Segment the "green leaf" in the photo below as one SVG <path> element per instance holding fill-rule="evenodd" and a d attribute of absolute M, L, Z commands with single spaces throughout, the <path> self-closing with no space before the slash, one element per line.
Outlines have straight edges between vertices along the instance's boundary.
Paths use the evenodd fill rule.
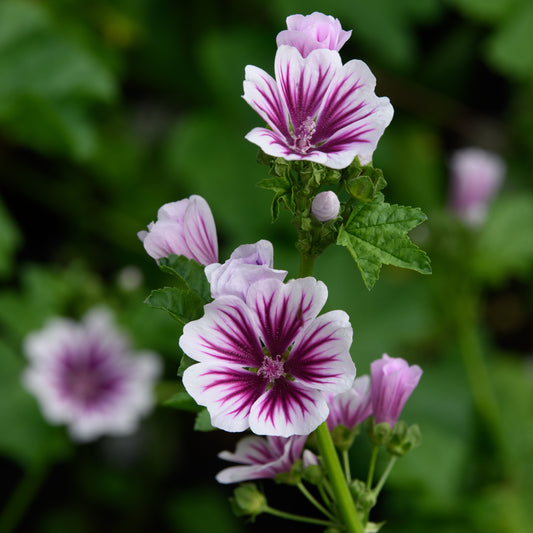
<path fill-rule="evenodd" d="M 386 264 L 414 270 L 424 274 L 431 273 L 430 261 L 427 254 L 410 241 L 407 232 L 426 220 L 426 216 L 420 209 L 390 204 L 380 201 L 360 203 L 355 206 L 345 226 L 341 227 L 337 240 L 337 244 L 348 248 L 360 271 L 364 282 L 367 288 L 371 289 L 379 277 L 379 273 L 382 265 Z"/>
<path fill-rule="evenodd" d="M 170 407 L 175 409 L 189 411 L 194 412 L 198 412 L 202 409 L 187 392 L 182 384 L 178 383 L 177 385 L 178 391 L 169 398 L 162 403 L 163 406 Z"/>
<path fill-rule="evenodd" d="M 256 185 L 259 187 L 274 192 L 274 197 L 271 206 L 271 211 L 272 221 L 276 221 L 279 216 L 279 207 L 280 203 L 284 204 L 288 210 L 294 213 L 295 208 L 291 184 L 288 178 L 284 176 L 275 176 L 277 177 L 263 179 Z"/>
<path fill-rule="evenodd" d="M 21 234 L 0 199 L 0 278 L 10 273 L 11 272 L 13 256 L 15 251 L 19 245 L 21 240 Z"/>
<path fill-rule="evenodd" d="M 210 286 L 205 275 L 204 267 L 195 261 L 191 260 L 184 256 L 178 256 L 171 253 L 168 257 L 159 259 L 159 267 L 162 271 L 170 274 L 176 277 L 180 283 L 180 287 L 193 290 L 207 303 L 212 300 L 210 292 Z"/>
<path fill-rule="evenodd" d="M 181 359 L 177 374 L 180 377 L 182 377 L 185 370 L 194 364 L 198 363 L 197 362 L 185 354 L 184 353 Z"/>
<path fill-rule="evenodd" d="M 191 289 L 181 289 L 174 287 L 165 287 L 165 288 L 154 290 L 144 302 L 155 308 L 164 309 L 176 320 L 183 325 L 190 321 L 200 318 L 203 314 L 204 299 L 195 291 Z"/>
<path fill-rule="evenodd" d="M 196 417 L 194 426 L 194 430 L 199 431 L 207 432 L 208 431 L 212 431 L 216 429 L 211 423 L 211 419 L 209 413 L 206 408 L 205 408 L 200 411 Z"/>

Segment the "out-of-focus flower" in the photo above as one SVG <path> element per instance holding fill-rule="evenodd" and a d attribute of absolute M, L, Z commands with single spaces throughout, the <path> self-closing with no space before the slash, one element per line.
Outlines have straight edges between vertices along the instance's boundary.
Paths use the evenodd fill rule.
<path fill-rule="evenodd" d="M 250 480 L 275 478 L 277 474 L 290 472 L 294 462 L 300 458 L 307 436 L 294 436 L 287 438 L 271 436 L 265 437 L 249 436 L 240 440 L 237 444 L 235 454 L 225 450 L 219 454 L 219 458 L 236 463 L 240 463 L 246 466 L 236 466 L 227 468 L 218 473 L 216 478 L 219 483 L 235 483 Z"/>
<path fill-rule="evenodd" d="M 410 366 L 403 358 L 391 358 L 387 354 L 383 354 L 382 358 L 371 362 L 371 391 L 372 413 L 377 424 L 387 422 L 391 427 L 395 425 L 407 400 L 417 385 L 422 374 L 422 369 L 417 365 Z"/>
<path fill-rule="evenodd" d="M 164 204 L 158 211 L 158 218 L 156 222 L 151 222 L 148 226 L 148 231 L 138 231 L 138 237 L 143 243 L 148 254 L 156 260 L 172 254 L 183 255 L 204 265 L 218 262 L 218 244 L 215 223 L 210 209 L 205 199 L 197 195 L 193 195 L 188 198 L 175 202 Z"/>
<path fill-rule="evenodd" d="M 131 292 L 136 290 L 140 288 L 143 282 L 143 275 L 141 270 L 137 267 L 133 265 L 128 265 L 123 268 L 118 272 L 117 277 L 117 284 L 123 291 L 127 292 Z"/>
<path fill-rule="evenodd" d="M 367 65 L 359 60 L 353 60 L 343 65 L 339 53 L 328 49 L 315 49 L 304 59 L 296 47 L 283 45 L 277 49 L 275 61 L 275 79 L 261 69 L 250 65 L 246 66 L 243 97 L 268 125 L 270 129 L 262 127 L 251 130 L 246 136 L 248 140 L 258 145 L 266 154 L 288 160 L 309 160 L 337 169 L 345 168 L 358 156 L 362 164 L 369 164 L 378 141 L 393 115 L 393 109 L 388 97 L 377 97 L 374 92 L 376 80 Z"/>
<path fill-rule="evenodd" d="M 185 324 L 179 347 L 190 357 L 200 363 L 188 367 L 183 376 L 184 386 L 197 403 L 208 408 L 213 425 L 227 431 L 237 432 L 250 428 L 255 434 L 282 436 L 307 435 L 326 419 L 329 412 L 324 392 L 340 393 L 351 388 L 355 374 L 355 367 L 349 353 L 352 337 L 352 329 L 347 315 L 342 311 L 332 311 L 317 317 L 327 298 L 327 286 L 311 277 L 288 281 L 287 285 L 273 278 L 257 281 L 249 287 L 245 301 L 235 296 L 221 296 L 205 306 L 205 314 L 201 319 Z"/>
<path fill-rule="evenodd" d="M 89 441 L 103 435 L 124 435 L 134 432 L 140 418 L 153 408 L 153 386 L 160 373 L 160 362 L 158 357 L 150 352 L 133 353 L 125 335 L 115 328 L 110 311 L 100 308 L 88 312 L 81 322 L 60 318 L 52 319 L 42 330 L 28 334 L 23 347 L 30 362 L 23 375 L 23 384 L 38 400 L 45 417 L 51 424 L 66 424 L 73 439 L 80 441 Z"/>
<path fill-rule="evenodd" d="M 287 28 L 279 33 L 276 40 L 278 46 L 287 45 L 296 47 L 304 58 L 313 50 L 322 48 L 338 51 L 350 37 L 352 32 L 342 30 L 339 20 L 315 11 L 310 15 L 304 16 L 300 14 L 288 16 L 286 20 Z"/>
<path fill-rule="evenodd" d="M 450 200 L 450 208 L 462 219 L 468 224 L 475 227 L 481 225 L 486 218 L 490 202 L 499 190 L 503 182 L 505 174 L 505 164 L 502 158 L 495 154 L 479 148 L 467 148 L 456 151 L 452 156 L 450 161 L 451 179 L 452 177 Z"/>
<path fill-rule="evenodd" d="M 370 379 L 367 374 L 355 379 L 352 388 L 345 392 L 335 396 L 328 393 L 328 404 L 330 411 L 327 421 L 330 431 L 334 430 L 338 425 L 342 425 L 350 429 L 363 422 L 371 414 L 372 408 L 370 392 Z"/>
<path fill-rule="evenodd" d="M 205 267 L 205 273 L 210 285 L 212 298 L 217 298 L 223 295 L 235 295 L 245 300 L 247 291 L 251 284 L 261 279 L 272 278 L 284 281 L 288 271 L 273 269 L 273 246 L 268 240 L 261 240 L 256 243 L 239 246 L 224 264 L 214 263 Z"/>
<path fill-rule="evenodd" d="M 311 209 L 311 213 L 318 221 L 323 222 L 335 219 L 339 214 L 340 206 L 340 202 L 336 194 L 331 191 L 325 191 L 317 194 L 312 202 Z"/>

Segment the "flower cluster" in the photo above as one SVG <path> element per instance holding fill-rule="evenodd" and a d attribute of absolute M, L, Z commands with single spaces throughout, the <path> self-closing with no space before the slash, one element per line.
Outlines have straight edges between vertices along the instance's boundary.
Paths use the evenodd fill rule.
<path fill-rule="evenodd" d="M 261 69 L 250 65 L 246 67 L 243 97 L 267 124 L 270 128 L 256 127 L 248 133 L 246 138 L 260 147 L 266 154 L 288 160 L 310 160 L 335 169 L 346 168 L 357 156 L 363 164 L 370 162 L 379 138 L 392 119 L 393 109 L 388 98 L 375 96 L 376 79 L 364 61 L 352 60 L 343 65 L 338 51 L 350 36 L 351 32 L 343 31 L 338 20 L 316 13 L 305 17 L 299 14 L 287 18 L 287 29 L 281 32 L 277 39 L 278 48 L 275 60 L 275 79 Z"/>
<path fill-rule="evenodd" d="M 103 435 L 125 435 L 133 432 L 137 426 L 139 418 L 149 412 L 154 404 L 153 387 L 160 374 L 160 361 L 152 352 L 132 353 L 127 337 L 114 326 L 110 312 L 100 307 L 88 312 L 80 323 L 69 319 L 57 318 L 50 321 L 42 330 L 32 333 L 26 338 L 24 348 L 30 363 L 23 375 L 23 382 L 26 388 L 37 397 L 45 417 L 51 424 L 67 424 L 73 440 L 88 441 Z"/>

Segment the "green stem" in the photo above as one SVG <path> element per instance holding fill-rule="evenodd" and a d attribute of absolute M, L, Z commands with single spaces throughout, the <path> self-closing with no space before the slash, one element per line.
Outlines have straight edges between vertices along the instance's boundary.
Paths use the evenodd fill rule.
<path fill-rule="evenodd" d="M 331 507 L 331 500 L 327 493 L 327 491 L 329 488 L 325 482 L 323 482 L 317 486 L 318 490 L 319 491 L 323 501 L 329 507 Z"/>
<path fill-rule="evenodd" d="M 305 516 L 297 515 L 283 511 L 278 510 L 267 506 L 263 511 L 263 512 L 282 518 L 290 520 L 324 526 L 329 527 L 338 527 L 337 523 L 324 520 L 307 517 Z"/>
<path fill-rule="evenodd" d="M 376 486 L 373 490 L 374 493 L 376 497 L 377 498 L 391 471 L 397 459 L 397 456 L 392 455 L 390 459 L 385 470 L 382 474 Z"/>
<path fill-rule="evenodd" d="M 323 422 L 316 430 L 316 435 L 323 463 L 329 479 L 331 483 L 337 507 L 344 524 L 348 533 L 364 533 L 364 529 L 356 508 L 346 480 L 326 422 Z"/>
<path fill-rule="evenodd" d="M 375 467 L 379 450 L 379 446 L 374 445 L 372 451 L 367 479 L 366 487 L 369 491 L 370 490 L 372 485 L 375 469 Z"/>
<path fill-rule="evenodd" d="M 0 516 L 0 533 L 9 533 L 17 528 L 18 523 L 24 515 L 28 507 L 38 491 L 42 483 L 46 476 L 47 468 L 41 465 L 28 469 L 9 499 Z"/>
<path fill-rule="evenodd" d="M 299 277 L 303 277 L 312 276 L 313 272 L 314 263 L 316 258 L 313 256 L 302 254 L 300 256 L 300 266 Z"/>
<path fill-rule="evenodd" d="M 297 486 L 302 493 L 308 500 L 311 504 L 331 520 L 335 521 L 335 517 L 325 508 L 321 505 L 307 489 L 302 482 L 298 482 Z"/>
<path fill-rule="evenodd" d="M 352 481 L 349 454 L 348 450 L 344 449 L 342 451 L 343 462 L 345 475 L 348 485 L 350 485 Z"/>

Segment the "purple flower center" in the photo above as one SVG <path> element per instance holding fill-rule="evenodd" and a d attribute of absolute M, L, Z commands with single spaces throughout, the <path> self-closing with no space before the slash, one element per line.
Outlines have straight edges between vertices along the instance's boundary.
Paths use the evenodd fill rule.
<path fill-rule="evenodd" d="M 293 149 L 301 154 L 305 154 L 313 145 L 311 142 L 311 139 L 314 133 L 316 128 L 316 124 L 315 120 L 311 117 L 307 117 L 299 126 L 295 134 L 296 134 L 293 145 Z"/>
<path fill-rule="evenodd" d="M 265 357 L 262 364 L 257 373 L 259 376 L 263 377 L 270 382 L 272 382 L 281 377 L 285 375 L 285 363 L 282 355 L 278 355 L 274 358 L 267 356 Z"/>
<path fill-rule="evenodd" d="M 58 373 L 58 384 L 61 394 L 74 402 L 88 409 L 95 408 L 102 408 L 111 401 L 121 389 L 125 377 L 117 366 L 110 364 L 109 359 L 106 355 L 89 348 L 88 353 L 82 354 L 67 353 L 60 361 L 60 369 Z"/>

